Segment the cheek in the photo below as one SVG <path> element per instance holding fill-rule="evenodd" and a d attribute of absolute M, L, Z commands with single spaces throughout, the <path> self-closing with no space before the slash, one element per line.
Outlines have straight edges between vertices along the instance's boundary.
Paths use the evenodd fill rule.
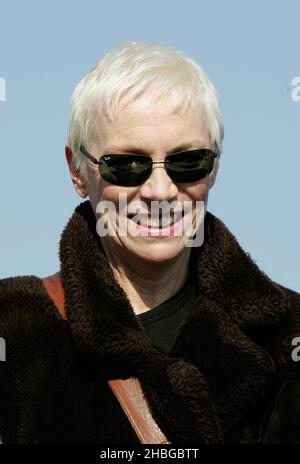
<path fill-rule="evenodd" d="M 131 203 L 134 199 L 139 198 L 137 195 L 137 188 L 132 188 L 130 189 L 118 186 L 115 186 L 104 181 L 100 181 L 100 185 L 98 190 L 97 201 L 98 204 L 101 201 L 110 202 L 114 205 L 114 209 L 117 214 L 122 213 L 122 211 L 127 215 L 128 208 Z"/>
<path fill-rule="evenodd" d="M 97 215 L 96 211 L 98 203 L 102 200 L 103 200 L 104 186 L 105 182 L 102 180 L 97 168 L 95 169 L 92 167 L 87 170 L 86 185 L 86 191 L 88 194 L 90 202 L 94 211 L 95 215 Z"/>
<path fill-rule="evenodd" d="M 203 201 L 207 199 L 209 188 L 209 179 L 207 178 L 201 181 L 202 182 L 193 183 L 186 185 L 182 192 L 186 199 L 193 200 L 201 200 Z"/>
<path fill-rule="evenodd" d="M 112 201 L 113 203 L 117 205 L 121 200 L 122 202 L 122 198 L 128 201 L 129 201 L 131 197 L 131 193 L 128 190 L 123 187 L 113 185 L 108 183 L 104 181 L 102 181 L 99 190 L 99 194 L 101 195 L 101 199 L 108 201 Z"/>

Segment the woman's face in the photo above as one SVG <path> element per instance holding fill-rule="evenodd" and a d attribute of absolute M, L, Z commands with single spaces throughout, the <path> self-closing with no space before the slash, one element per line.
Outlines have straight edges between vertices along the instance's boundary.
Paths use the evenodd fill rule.
<path fill-rule="evenodd" d="M 75 185 L 79 194 L 84 198 L 88 193 L 97 221 L 100 217 L 100 213 L 96 211 L 99 202 L 108 201 L 113 203 L 116 208 L 115 234 L 109 234 L 101 237 L 101 241 L 108 253 L 115 259 L 120 256 L 130 259 L 134 258 L 141 258 L 148 261 L 157 262 L 172 260 L 182 252 L 187 241 L 184 229 L 179 228 L 182 232 L 171 233 L 161 237 L 152 234 L 153 229 L 138 229 L 135 223 L 127 215 L 122 217 L 124 227 L 124 220 L 128 227 L 126 234 L 120 234 L 121 212 L 119 207 L 120 194 L 127 194 L 122 198 L 127 198 L 127 213 L 136 214 L 151 214 L 152 202 L 162 202 L 166 205 L 175 204 L 176 210 L 184 210 L 185 202 L 195 205 L 196 200 L 201 201 L 205 212 L 211 180 L 209 176 L 199 181 L 188 183 L 175 183 L 168 175 L 163 164 L 153 165 L 151 176 L 142 185 L 127 187 L 110 184 L 101 178 L 97 166 L 88 160 L 88 174 L 85 183 L 85 194 Z M 210 148 L 208 127 L 205 112 L 202 108 L 182 110 L 172 115 L 172 106 L 168 98 L 163 96 L 156 104 L 152 104 L 145 95 L 128 106 L 120 108 L 117 120 L 110 122 L 102 112 L 97 113 L 94 136 L 89 152 L 98 159 L 104 154 L 126 154 L 126 149 L 130 148 L 130 153 L 137 153 L 132 148 L 142 150 L 154 161 L 163 161 L 168 154 L 177 151 L 183 151 L 183 145 L 188 150 L 200 148 Z M 191 220 L 195 211 L 190 210 L 186 218 L 186 224 L 190 224 L 187 219 Z"/>

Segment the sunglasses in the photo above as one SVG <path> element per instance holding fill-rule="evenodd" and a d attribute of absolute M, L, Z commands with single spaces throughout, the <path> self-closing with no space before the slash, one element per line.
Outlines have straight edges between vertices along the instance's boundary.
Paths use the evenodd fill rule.
<path fill-rule="evenodd" d="M 185 183 L 198 181 L 204 178 L 212 172 L 214 164 L 214 160 L 218 155 L 209 149 L 198 149 L 174 153 L 167 156 L 164 161 L 156 162 L 146 155 L 128 154 L 105 154 L 98 160 L 92 155 L 81 144 L 80 150 L 85 156 L 98 166 L 101 177 L 106 181 L 113 184 L 121 186 L 135 186 L 143 184 L 151 175 L 153 164 L 164 164 L 167 173 L 172 180 L 176 183 Z"/>

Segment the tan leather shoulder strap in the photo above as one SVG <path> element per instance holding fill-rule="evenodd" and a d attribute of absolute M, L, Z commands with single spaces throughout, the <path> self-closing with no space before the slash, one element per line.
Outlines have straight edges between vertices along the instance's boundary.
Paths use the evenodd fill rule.
<path fill-rule="evenodd" d="M 59 271 L 57 273 L 42 279 L 44 285 L 50 297 L 53 301 L 63 318 L 66 319 L 65 306 L 64 295 L 64 291 L 61 279 L 61 275 Z"/>
<path fill-rule="evenodd" d="M 154 420 L 151 414 L 147 403 L 143 395 L 140 383 L 138 379 L 134 377 L 123 380 L 112 380 L 108 382 L 118 400 L 129 419 L 141 443 L 146 444 L 170 444 L 170 443 L 162 432 L 157 424 Z"/>
<path fill-rule="evenodd" d="M 116 397 L 120 403 L 139 439 L 144 444 L 170 444 L 171 442 L 167 440 L 155 421 L 152 416 L 145 398 L 144 398 L 140 383 L 137 378 L 132 377 L 128 379 L 109 380 L 108 383 Z M 43 284 L 58 310 L 64 319 L 67 319 L 65 310 L 64 293 L 60 272 L 42 279 Z"/>

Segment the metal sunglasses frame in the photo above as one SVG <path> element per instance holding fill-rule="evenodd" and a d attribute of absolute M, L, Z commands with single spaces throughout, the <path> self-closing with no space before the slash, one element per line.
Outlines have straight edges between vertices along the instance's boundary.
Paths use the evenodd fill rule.
<path fill-rule="evenodd" d="M 84 146 L 81 143 L 80 147 L 80 151 L 89 159 L 94 163 L 94 164 L 99 165 L 103 164 L 102 158 L 106 156 L 111 156 L 110 154 L 106 154 L 102 155 L 100 159 L 98 160 L 86 150 Z M 165 165 L 168 158 L 168 157 L 182 153 L 186 153 L 187 151 L 187 150 L 183 151 L 169 154 L 164 161 L 152 161 L 150 157 L 148 164 L 163 164 Z M 218 154 L 207 148 L 203 149 L 199 148 L 201 149 L 189 150 L 188 151 L 194 151 L 205 150 L 210 152 L 213 156 L 213 158 L 217 158 Z M 136 154 L 132 153 L 132 155 L 134 155 L 144 157 L 149 157 L 146 155 Z"/>

